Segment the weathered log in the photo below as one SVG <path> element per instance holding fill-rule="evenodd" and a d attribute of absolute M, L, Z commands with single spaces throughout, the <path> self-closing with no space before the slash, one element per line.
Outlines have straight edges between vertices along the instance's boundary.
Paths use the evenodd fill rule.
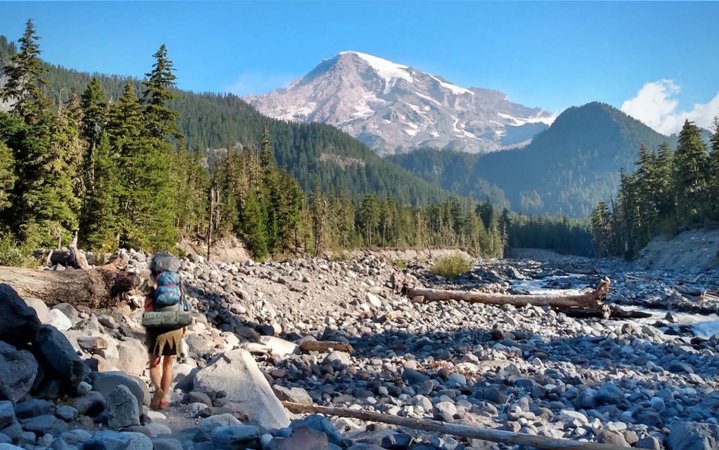
<path fill-rule="evenodd" d="M 407 288 L 406 293 L 409 298 L 421 298 L 425 301 L 448 301 L 453 300 L 494 305 L 511 305 L 519 307 L 528 305 L 539 306 L 547 306 L 562 312 L 570 313 L 574 310 L 579 310 L 589 314 L 594 314 L 604 317 L 608 312 L 603 302 L 607 295 L 610 283 L 609 278 L 604 278 L 599 284 L 595 290 L 584 294 L 560 296 L 556 295 L 517 295 L 484 293 L 467 291 L 458 291 L 415 288 Z"/>
<path fill-rule="evenodd" d="M 408 428 L 456 436 L 471 439 L 475 439 L 542 449 L 581 450 L 618 450 L 622 447 L 593 442 L 574 441 L 493 429 L 425 419 L 417 419 L 367 411 L 302 404 L 284 401 L 283 405 L 290 411 L 294 413 L 301 413 L 308 412 L 343 417 L 353 418 L 368 421 L 390 424 Z"/>
<path fill-rule="evenodd" d="M 305 341 L 300 344 L 300 350 L 305 353 L 314 351 L 321 352 L 326 352 L 331 349 L 336 351 L 340 351 L 344 352 L 351 353 L 353 348 L 350 344 L 334 341 Z"/>
<path fill-rule="evenodd" d="M 85 270 L 69 269 L 58 271 L 0 266 L 0 283 L 8 284 L 16 290 L 21 297 L 33 297 L 43 300 L 49 307 L 62 303 L 67 303 L 77 306 L 82 305 L 93 309 L 112 306 L 119 295 L 131 290 L 136 286 L 138 281 L 136 276 L 125 271 L 126 261 L 119 259 L 107 265 L 92 269 Z"/>

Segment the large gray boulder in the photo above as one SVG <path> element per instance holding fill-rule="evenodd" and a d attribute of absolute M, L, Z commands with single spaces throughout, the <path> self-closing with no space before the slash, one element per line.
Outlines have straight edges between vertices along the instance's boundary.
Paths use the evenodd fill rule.
<path fill-rule="evenodd" d="M 150 405 L 151 395 L 146 384 L 140 380 L 119 371 L 113 371 L 111 372 L 95 372 L 91 374 L 93 390 L 101 393 L 106 399 L 114 389 L 119 385 L 124 385 L 130 390 L 137 399 L 139 404 Z"/>
<path fill-rule="evenodd" d="M 4 341 L 13 345 L 24 347 L 33 340 L 41 325 L 42 325 L 35 312 L 32 308 L 28 307 L 24 300 L 18 295 L 16 291 L 6 284 L 0 284 L 0 341 Z"/>
<path fill-rule="evenodd" d="M 84 450 L 153 450 L 153 444 L 149 437 L 141 433 L 135 432 L 117 432 L 108 430 L 96 432 L 93 436 L 92 439 L 86 442 L 83 447 Z"/>
<path fill-rule="evenodd" d="M 8 400 L 16 402 L 23 398 L 29 392 L 32 387 L 38 372 L 38 365 L 35 359 L 31 353 L 25 350 L 20 350 L 10 344 L 0 341 L 0 399 Z"/>
<path fill-rule="evenodd" d="M 16 418 L 13 405 L 11 401 L 4 400 L 6 401 L 0 401 L 0 430 L 4 428 L 8 425 L 14 422 Z"/>
<path fill-rule="evenodd" d="M 126 385 L 117 385 L 106 399 L 107 405 L 107 412 L 109 416 L 108 424 L 112 429 L 117 430 L 133 426 L 140 425 L 140 409 L 136 398 Z"/>
<path fill-rule="evenodd" d="M 260 435 L 260 431 L 258 427 L 250 425 L 239 424 L 239 425 L 220 426 L 214 429 L 211 434 L 212 445 L 215 449 L 234 450 L 239 450 L 247 448 L 258 448 Z"/>
<path fill-rule="evenodd" d="M 37 333 L 33 348 L 36 357 L 49 377 L 59 380 L 64 392 L 75 395 L 79 385 L 89 374 L 90 370 L 78 355 L 69 341 L 60 331 L 49 325 L 42 325 Z"/>
<path fill-rule="evenodd" d="M 242 349 L 224 353 L 215 358 L 207 367 L 197 372 L 194 385 L 196 390 L 211 393 L 224 391 L 226 395 L 226 401 L 239 405 L 248 415 L 250 419 L 266 428 L 286 428 L 290 423 L 289 415 L 273 392 L 271 386 L 258 367 L 254 359 L 248 351 Z"/>
<path fill-rule="evenodd" d="M 671 427 L 667 442 L 669 450 L 713 450 L 719 448 L 719 426 L 714 424 L 691 422 L 675 422 Z"/>

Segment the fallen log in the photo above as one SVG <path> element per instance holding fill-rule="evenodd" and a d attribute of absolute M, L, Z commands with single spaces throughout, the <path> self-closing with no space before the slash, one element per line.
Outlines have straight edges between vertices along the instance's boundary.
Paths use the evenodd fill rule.
<path fill-rule="evenodd" d="M 312 351 L 321 352 L 326 352 L 330 350 L 339 351 L 344 352 L 351 353 L 353 348 L 350 344 L 340 342 L 336 341 L 306 341 L 301 343 L 299 347 L 301 352 L 307 353 Z"/>
<path fill-rule="evenodd" d="M 574 441 L 493 429 L 424 419 L 417 419 L 397 416 L 369 411 L 301 404 L 292 402 L 282 401 L 283 405 L 292 413 L 303 413 L 308 412 L 389 424 L 425 431 L 434 432 L 466 438 L 544 449 L 581 450 L 618 450 L 622 447 L 593 442 Z"/>
<path fill-rule="evenodd" d="M 85 306 L 92 309 L 109 307 L 113 305 L 118 296 L 133 289 L 138 283 L 138 277 L 125 271 L 127 263 L 126 259 L 119 258 L 109 264 L 92 269 L 68 269 L 59 271 L 0 266 L 0 282 L 10 285 L 22 298 L 31 297 L 41 299 L 50 307 L 62 303 L 68 303 L 74 306 Z"/>
<path fill-rule="evenodd" d="M 499 306 L 504 305 L 512 305 L 518 307 L 529 305 L 538 306 L 547 306 L 564 313 L 571 314 L 576 313 L 585 317 L 607 317 L 610 312 L 603 302 L 608 293 L 610 282 L 609 278 L 604 278 L 599 284 L 595 290 L 583 294 L 562 296 L 554 295 L 523 295 L 495 294 L 465 291 L 440 290 L 408 287 L 405 294 L 410 298 L 425 301 L 449 301 L 454 300 L 472 303 L 479 303 Z"/>

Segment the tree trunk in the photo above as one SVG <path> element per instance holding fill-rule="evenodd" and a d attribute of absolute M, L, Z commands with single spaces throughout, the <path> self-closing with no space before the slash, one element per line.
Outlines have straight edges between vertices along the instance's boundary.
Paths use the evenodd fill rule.
<path fill-rule="evenodd" d="M 457 291 L 414 288 L 406 288 L 406 295 L 410 298 L 425 301 L 445 301 L 456 300 L 471 303 L 479 303 L 499 306 L 508 304 L 518 307 L 529 305 L 538 306 L 547 306 L 559 311 L 569 314 L 576 312 L 584 316 L 608 317 L 610 310 L 602 303 L 608 293 L 610 280 L 605 277 L 594 291 L 578 295 L 561 296 L 553 295 L 519 295 L 493 294 L 465 291 Z"/>
<path fill-rule="evenodd" d="M 471 439 L 476 439 L 526 447 L 544 449 L 583 450 L 620 450 L 622 447 L 602 443 L 575 441 L 486 428 L 456 423 L 448 423 L 432 420 L 403 417 L 369 411 L 308 405 L 284 401 L 283 405 L 290 411 L 294 413 L 310 412 L 336 416 L 354 418 L 362 420 L 390 424 L 408 428 L 456 436 Z"/>
<path fill-rule="evenodd" d="M 300 350 L 305 353 L 314 351 L 321 352 L 326 352 L 331 349 L 336 351 L 340 351 L 350 353 L 352 352 L 352 345 L 344 343 L 335 341 L 305 341 L 300 344 Z"/>
<path fill-rule="evenodd" d="M 70 269 L 55 271 L 0 266 L 0 283 L 6 283 L 16 290 L 21 297 L 34 297 L 42 300 L 50 307 L 62 303 L 68 303 L 74 306 L 85 306 L 92 309 L 109 307 L 113 305 L 118 296 L 133 289 L 138 283 L 138 277 L 127 272 L 123 269 L 127 264 L 127 260 L 117 260 L 112 263 L 93 269 L 82 270 Z"/>

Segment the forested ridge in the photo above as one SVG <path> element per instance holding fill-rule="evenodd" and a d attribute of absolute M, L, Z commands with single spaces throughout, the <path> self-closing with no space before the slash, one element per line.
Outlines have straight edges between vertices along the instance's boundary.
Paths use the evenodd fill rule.
<path fill-rule="evenodd" d="M 587 217 L 599 200 L 608 200 L 620 184 L 620 170 L 632 168 L 640 144 L 656 150 L 663 142 L 672 142 L 671 138 L 664 136 L 609 105 L 595 102 L 578 107 L 569 108 L 558 117 L 550 128 L 538 134 L 529 145 L 523 148 L 481 155 L 472 155 L 447 151 L 425 150 L 392 157 L 397 163 L 427 180 L 435 181 L 445 189 L 463 195 L 479 195 L 475 190 L 478 182 L 494 188 L 488 189 L 494 199 L 501 199 L 503 192 L 512 210 L 527 214 L 551 214 L 575 217 Z"/>
<path fill-rule="evenodd" d="M 634 172 L 620 174 L 620 186 L 615 197 L 608 202 L 599 202 L 591 216 L 592 231 L 597 253 L 606 256 L 612 255 L 633 258 L 655 236 L 662 234 L 673 234 L 687 229 L 717 224 L 719 220 L 719 117 L 714 120 L 714 131 L 708 147 L 702 136 L 702 131 L 694 123 L 687 121 L 680 132 L 675 150 L 668 144 L 664 144 L 655 151 L 641 145 Z"/>
<path fill-rule="evenodd" d="M 313 148 L 331 137 L 335 146 L 350 137 L 325 126 L 291 125 L 275 121 L 245 123 L 239 132 L 259 133 L 258 145 L 227 145 L 224 152 L 215 152 L 216 162 L 208 167 L 201 145 L 191 146 L 180 124 L 191 123 L 175 105 L 212 97 L 183 94 L 175 89 L 175 72 L 167 49 L 163 44 L 154 55 L 154 64 L 141 82 L 117 78 L 113 82 L 125 82 L 117 99 L 110 95 L 117 86 L 105 90 L 101 79 L 67 71 L 53 72 L 40 58 L 39 39 L 30 20 L 17 50 L 6 53 L 0 99 L 10 112 L 0 112 L 0 264 L 20 264 L 35 248 L 53 248 L 68 242 L 75 232 L 83 248 L 106 253 L 120 247 L 150 250 L 173 248 L 179 237 L 188 236 L 207 238 L 235 234 L 242 238 L 257 258 L 299 252 L 319 254 L 324 251 L 358 247 L 462 247 L 485 256 L 501 256 L 507 243 L 510 215 L 487 202 L 477 203 L 468 198 L 446 197 L 439 188 L 428 191 L 443 199 L 419 208 L 398 195 L 383 194 L 382 182 L 361 169 L 373 165 L 350 152 L 318 159 L 341 168 L 337 171 L 320 170 L 305 182 L 314 184 L 309 196 L 288 168 L 281 167 L 283 146 L 296 139 Z M 343 190 L 342 177 L 354 165 L 372 194 Z M 88 80 L 86 84 L 66 91 L 52 86 L 52 73 Z M 395 167 L 395 183 L 414 177 Z M 237 98 L 215 96 L 215 101 L 240 102 Z M 346 148 L 366 149 L 355 142 Z M 293 157 L 308 158 L 307 153 L 298 152 Z M 54 99 L 47 93 L 64 93 Z"/>
<path fill-rule="evenodd" d="M 396 165 L 381 158 L 357 140 L 333 127 L 317 123 L 305 124 L 284 122 L 263 116 L 240 98 L 231 94 L 195 93 L 179 90 L 173 86 L 168 89 L 174 94 L 167 106 L 179 112 L 178 127 L 184 137 L 184 145 L 189 151 L 198 152 L 204 157 L 209 155 L 211 163 L 230 146 L 241 145 L 258 149 L 265 126 L 272 136 L 272 149 L 277 163 L 297 179 L 303 189 L 308 192 L 318 185 L 324 191 L 343 191 L 357 200 L 367 194 L 388 195 L 402 202 L 419 205 L 443 200 L 448 194 L 437 186 L 418 178 Z M 82 92 L 93 77 L 97 79 L 108 100 L 116 101 L 121 97 L 127 83 L 131 83 L 137 93 L 143 90 L 142 80 L 116 75 L 90 74 L 43 63 L 48 70 L 42 75 L 47 82 L 43 91 L 55 102 L 67 102 L 72 92 Z M 15 52 L 15 47 L 4 37 L 0 36 L 0 68 Z"/>

